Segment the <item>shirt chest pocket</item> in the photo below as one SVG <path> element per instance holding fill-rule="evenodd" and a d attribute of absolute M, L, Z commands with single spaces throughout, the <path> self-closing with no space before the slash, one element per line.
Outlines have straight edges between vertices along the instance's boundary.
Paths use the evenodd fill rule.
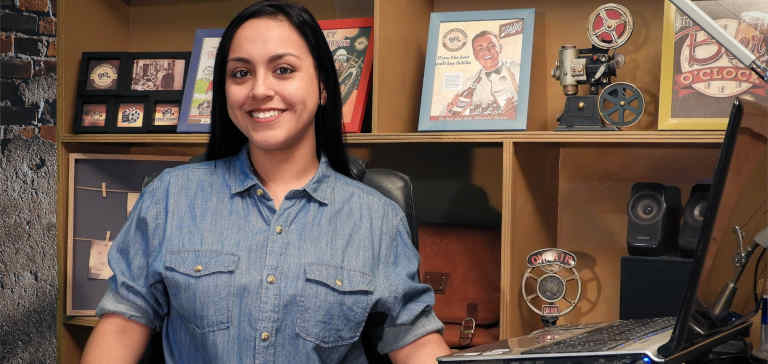
<path fill-rule="evenodd" d="M 367 318 L 373 299 L 373 278 L 370 274 L 346 269 L 342 267 L 322 264 L 307 264 L 305 268 L 305 279 L 299 301 L 301 306 L 297 319 L 297 331 L 303 338 L 320 346 L 327 347 L 348 344 L 357 340 Z"/>
<path fill-rule="evenodd" d="M 186 251 L 172 251 L 167 254 L 164 275 L 166 285 L 170 298 L 171 314 L 179 314 L 189 326 L 201 332 L 225 329 L 230 327 L 233 301 L 233 280 L 239 257 L 235 255 L 218 251 L 194 250 Z"/>

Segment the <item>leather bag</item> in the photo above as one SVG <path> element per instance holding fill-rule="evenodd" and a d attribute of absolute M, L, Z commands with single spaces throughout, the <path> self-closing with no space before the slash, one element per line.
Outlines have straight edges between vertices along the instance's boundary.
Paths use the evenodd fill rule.
<path fill-rule="evenodd" d="M 449 225 L 420 224 L 418 228 L 419 251 L 421 256 L 420 271 L 421 281 L 431 286 L 435 292 L 435 303 L 434 310 L 437 316 L 445 324 L 444 338 L 451 348 L 461 348 L 495 342 L 499 340 L 500 265 L 501 234 L 499 228 L 489 228 Z"/>

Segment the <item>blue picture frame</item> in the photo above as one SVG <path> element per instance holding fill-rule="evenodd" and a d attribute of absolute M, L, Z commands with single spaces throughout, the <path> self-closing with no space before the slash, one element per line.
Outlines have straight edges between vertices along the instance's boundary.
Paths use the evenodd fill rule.
<path fill-rule="evenodd" d="M 529 93 L 535 9 L 531 8 L 521 9 L 451 12 L 431 12 L 418 126 L 418 131 L 501 131 L 526 129 Z"/>
<path fill-rule="evenodd" d="M 195 40 L 185 86 L 177 129 L 177 133 L 210 133 L 210 112 L 212 77 L 216 50 L 224 29 L 198 29 L 195 33 Z"/>

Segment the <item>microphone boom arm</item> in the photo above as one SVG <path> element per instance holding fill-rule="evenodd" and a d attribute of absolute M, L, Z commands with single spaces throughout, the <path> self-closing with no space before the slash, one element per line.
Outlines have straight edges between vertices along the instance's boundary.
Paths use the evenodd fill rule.
<path fill-rule="evenodd" d="M 689 0 L 670 0 L 678 9 L 694 21 L 708 34 L 719 43 L 736 58 L 747 67 L 757 74 L 763 80 L 768 81 L 768 67 L 760 62 L 759 59 L 748 50 L 739 42 L 731 36 L 698 7 Z"/>

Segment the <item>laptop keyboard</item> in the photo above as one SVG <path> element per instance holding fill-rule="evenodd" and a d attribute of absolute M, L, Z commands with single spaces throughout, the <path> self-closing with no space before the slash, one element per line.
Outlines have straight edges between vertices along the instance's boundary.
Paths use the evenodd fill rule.
<path fill-rule="evenodd" d="M 673 326 L 676 322 L 675 317 L 665 317 L 661 318 L 641 319 L 624 320 L 617 321 L 572 337 L 554 342 L 522 352 L 522 354 L 574 353 L 575 352 L 597 352 L 609 350 L 636 339 L 641 338 L 653 333 Z"/>

